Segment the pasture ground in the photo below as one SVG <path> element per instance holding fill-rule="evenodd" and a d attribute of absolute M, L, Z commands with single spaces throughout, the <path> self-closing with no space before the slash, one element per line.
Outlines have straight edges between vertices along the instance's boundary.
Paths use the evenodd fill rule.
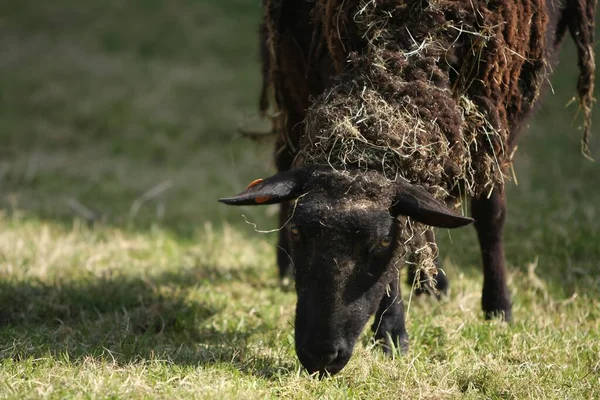
<path fill-rule="evenodd" d="M 260 82 L 256 39 L 259 0 L 193 0 L 126 2 L 115 0 L 57 0 L 50 2 L 23 0 L 0 3 L 0 256 L 0 398 L 385 398 L 591 398 L 600 396 L 600 168 L 580 155 L 575 105 L 564 107 L 575 93 L 577 71 L 572 45 L 566 48 L 543 105 L 520 142 L 516 160 L 517 185 L 510 184 L 506 245 L 514 305 L 514 324 L 484 321 L 479 307 L 481 282 L 478 247 L 473 229 L 438 233 L 443 266 L 451 281 L 451 296 L 439 303 L 430 298 L 412 298 L 405 286 L 411 348 L 408 354 L 388 360 L 373 348 L 366 331 L 345 371 L 323 382 L 306 376 L 295 357 L 293 345 L 294 294 L 279 289 L 274 261 L 275 234 L 257 234 L 241 215 L 265 230 L 276 227 L 274 208 L 228 208 L 215 202 L 217 198 L 235 193 L 253 179 L 272 173 L 270 144 L 251 143 L 235 134 L 239 125 L 253 125 Z M 600 133 L 593 137 L 592 152 L 600 159 Z"/>

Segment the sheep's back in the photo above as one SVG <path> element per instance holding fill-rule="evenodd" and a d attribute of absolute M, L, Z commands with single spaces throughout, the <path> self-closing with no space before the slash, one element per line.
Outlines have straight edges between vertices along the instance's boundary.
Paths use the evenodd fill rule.
<path fill-rule="evenodd" d="M 280 141 L 288 152 L 301 155 L 299 161 L 330 165 L 335 168 L 356 167 L 379 170 L 392 180 L 400 176 L 436 189 L 440 198 L 462 185 L 470 196 L 485 193 L 504 181 L 507 168 L 511 162 L 514 139 L 521 123 L 537 100 L 548 71 L 548 64 L 562 35 L 557 10 L 543 0 L 510 1 L 391 0 L 385 1 L 335 0 L 297 1 L 265 0 L 265 81 L 273 87 L 275 106 L 280 116 L 275 126 L 284 139 Z"/>

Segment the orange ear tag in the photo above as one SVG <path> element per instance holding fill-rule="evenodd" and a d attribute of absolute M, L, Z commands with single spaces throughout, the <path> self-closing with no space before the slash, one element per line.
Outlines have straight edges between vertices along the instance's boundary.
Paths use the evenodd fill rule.
<path fill-rule="evenodd" d="M 263 181 L 263 179 L 259 179 L 261 178 L 257 179 L 253 181 L 248 185 L 246 189 L 248 189 L 254 186 L 255 186 Z"/>
<path fill-rule="evenodd" d="M 255 201 L 257 204 L 261 204 L 269 201 L 272 198 L 269 196 L 260 196 L 262 197 L 257 197 L 256 196 Z"/>

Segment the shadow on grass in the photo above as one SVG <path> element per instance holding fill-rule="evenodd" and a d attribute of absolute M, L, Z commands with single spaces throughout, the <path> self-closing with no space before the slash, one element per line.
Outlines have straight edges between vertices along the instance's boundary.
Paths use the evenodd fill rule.
<path fill-rule="evenodd" d="M 246 276 L 226 274 L 214 267 L 202 267 L 202 275 L 211 277 L 210 281 L 195 279 L 198 271 L 191 270 L 187 275 L 167 273 L 150 279 L 118 277 L 70 280 L 58 280 L 54 282 L 0 280 L 0 360 L 40 359 L 46 357 L 78 363 L 90 358 L 112 360 L 120 366 L 142 361 L 159 360 L 179 366 L 196 366 L 222 364 L 248 374 L 268 379 L 284 371 L 294 371 L 295 365 L 276 356 L 263 355 L 253 349 L 251 336 L 272 330 L 262 322 L 254 325 L 242 324 L 233 316 L 221 316 L 227 306 L 226 300 L 213 298 L 199 299 L 190 291 L 198 286 L 245 280 Z"/>

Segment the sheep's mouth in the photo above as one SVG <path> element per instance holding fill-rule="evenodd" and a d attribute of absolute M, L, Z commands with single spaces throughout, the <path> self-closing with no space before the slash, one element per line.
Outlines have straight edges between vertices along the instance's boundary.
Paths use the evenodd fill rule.
<path fill-rule="evenodd" d="M 346 360 L 342 360 L 342 361 L 331 364 L 324 368 L 324 369 L 317 371 L 319 376 L 322 377 L 326 377 L 333 376 L 340 372 L 343 368 L 344 369 L 348 362 L 350 358 L 349 356 Z"/>
<path fill-rule="evenodd" d="M 337 355 L 333 360 L 329 361 L 326 365 L 317 367 L 305 351 L 300 348 L 297 353 L 299 359 L 304 368 L 306 369 L 309 374 L 319 377 L 320 379 L 335 375 L 345 368 L 349 361 L 352 355 L 353 351 L 344 351 Z"/>

